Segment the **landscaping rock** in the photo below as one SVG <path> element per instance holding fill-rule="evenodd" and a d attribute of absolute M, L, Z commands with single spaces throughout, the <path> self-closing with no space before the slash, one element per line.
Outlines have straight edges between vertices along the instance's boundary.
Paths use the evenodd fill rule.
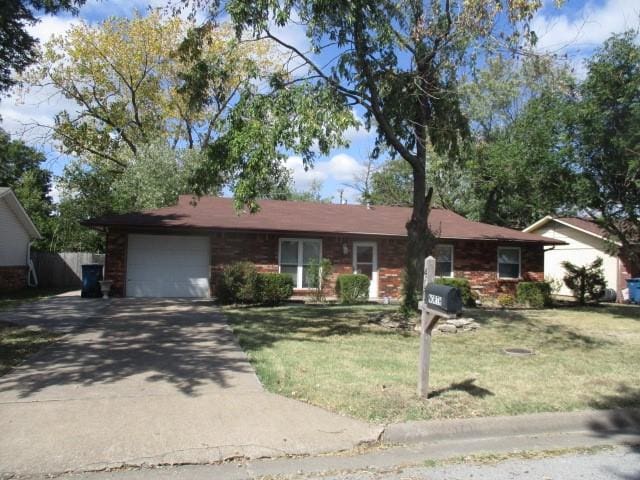
<path fill-rule="evenodd" d="M 415 324 L 415 319 L 411 319 L 407 320 L 403 315 L 398 312 L 381 312 L 371 316 L 369 319 L 369 323 L 373 323 L 378 325 L 381 327 L 393 330 L 411 330 Z"/>
<path fill-rule="evenodd" d="M 462 318 L 457 318 L 455 319 L 451 319 L 447 320 L 447 324 L 448 323 L 455 326 L 456 328 L 460 328 L 468 325 L 474 322 L 473 321 L 472 319 Z"/>
<path fill-rule="evenodd" d="M 444 323 L 440 325 L 436 328 L 441 332 L 446 333 L 457 333 L 458 329 L 456 326 L 449 323 Z"/>

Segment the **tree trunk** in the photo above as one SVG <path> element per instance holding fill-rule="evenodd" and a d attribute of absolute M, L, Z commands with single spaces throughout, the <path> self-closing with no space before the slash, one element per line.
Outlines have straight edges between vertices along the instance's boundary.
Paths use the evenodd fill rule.
<path fill-rule="evenodd" d="M 435 238 L 429 229 L 428 218 L 433 190 L 426 188 L 425 162 L 421 162 L 420 169 L 413 165 L 413 207 L 411 219 L 406 225 L 408 236 L 405 276 L 403 280 L 403 311 L 407 314 L 414 312 L 417 308 L 423 281 L 424 259 L 432 250 L 435 244 Z"/>

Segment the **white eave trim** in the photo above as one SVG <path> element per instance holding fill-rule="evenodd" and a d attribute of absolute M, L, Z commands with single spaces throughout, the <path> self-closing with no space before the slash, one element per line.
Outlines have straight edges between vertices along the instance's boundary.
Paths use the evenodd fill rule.
<path fill-rule="evenodd" d="M 31 239 L 41 239 L 42 237 L 38 230 L 21 204 L 11 189 L 0 191 L 0 199 L 4 199 L 22 224 L 23 224 Z"/>
<path fill-rule="evenodd" d="M 550 216 L 547 216 L 542 219 L 538 221 L 526 228 L 521 231 L 528 233 L 541 227 L 551 221 L 554 221 L 562 225 L 583 233 L 601 240 L 606 242 L 610 242 L 620 247 L 623 245 L 619 242 L 608 239 L 603 236 L 587 230 L 578 227 L 572 224 Z"/>

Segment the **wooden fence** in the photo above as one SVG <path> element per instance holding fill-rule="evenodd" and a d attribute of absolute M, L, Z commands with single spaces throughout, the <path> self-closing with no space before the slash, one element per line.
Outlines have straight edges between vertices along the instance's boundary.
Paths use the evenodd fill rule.
<path fill-rule="evenodd" d="M 80 288 L 82 283 L 82 270 L 81 266 L 84 264 L 104 264 L 104 254 L 98 254 L 83 252 L 65 252 L 59 253 L 37 252 L 32 252 L 31 256 L 38 279 L 38 285 L 44 288 Z"/>

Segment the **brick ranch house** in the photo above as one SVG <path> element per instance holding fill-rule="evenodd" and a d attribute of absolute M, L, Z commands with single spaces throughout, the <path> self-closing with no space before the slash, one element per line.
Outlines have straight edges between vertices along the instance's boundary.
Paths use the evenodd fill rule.
<path fill-rule="evenodd" d="M 214 290 L 217 278 L 225 265 L 242 260 L 252 261 L 261 272 L 282 272 L 292 274 L 296 296 L 308 292 L 304 271 L 311 258 L 327 258 L 333 263 L 333 277 L 326 293 L 333 295 L 336 275 L 357 272 L 367 274 L 371 280 L 370 298 L 398 299 L 401 295 L 401 278 L 405 262 L 406 236 L 405 225 L 411 214 L 410 208 L 381 206 L 345 205 L 269 200 L 260 201 L 260 211 L 256 214 L 235 211 L 231 198 L 204 197 L 193 203 L 193 196 L 180 196 L 177 205 L 160 209 L 91 219 L 84 224 L 106 233 L 105 278 L 113 281 L 113 295 L 139 297 L 209 297 Z M 557 245 L 563 242 L 533 234 L 471 221 L 450 211 L 435 208 L 428 222 L 440 240 L 436 250 L 438 276 L 467 278 L 481 295 L 495 295 L 501 292 L 514 292 L 519 281 L 542 281 L 544 277 L 544 250 L 546 245 Z"/>

